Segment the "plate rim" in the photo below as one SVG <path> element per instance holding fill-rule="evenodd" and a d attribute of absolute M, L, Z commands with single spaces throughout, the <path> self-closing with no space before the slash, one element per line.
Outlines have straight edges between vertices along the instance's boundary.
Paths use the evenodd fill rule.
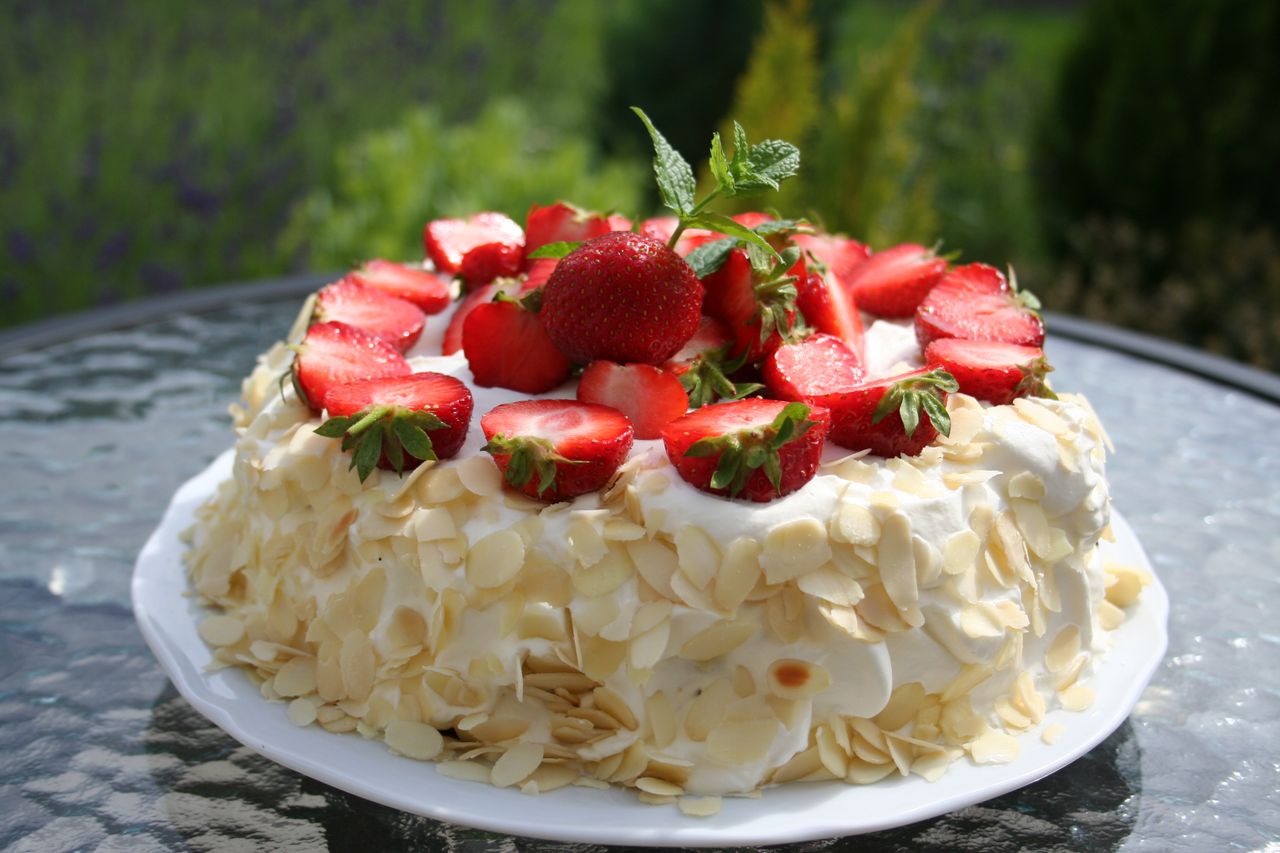
<path fill-rule="evenodd" d="M 1032 730 L 1019 736 L 1023 754 L 1011 764 L 985 766 L 957 763 L 947 770 L 990 775 L 988 782 L 887 813 L 868 815 L 852 808 L 841 821 L 821 816 L 828 801 L 857 800 L 862 792 L 940 785 L 913 776 L 865 787 L 826 782 L 766 789 L 758 800 L 725 796 L 723 809 L 715 818 L 690 818 L 674 810 L 675 821 L 653 821 L 660 813 L 618 789 L 565 788 L 530 799 L 514 789 L 501 789 L 433 774 L 418 779 L 427 764 L 391 754 L 381 742 L 351 737 L 340 738 L 315 726 L 300 728 L 287 721 L 283 704 L 266 701 L 246 674 L 235 667 L 208 673 L 202 666 L 212 658 L 189 616 L 201 611 L 188 586 L 185 568 L 171 557 L 186 549 L 177 536 L 191 523 L 194 510 L 230 472 L 234 449 L 228 449 L 176 490 L 157 527 L 151 533 L 136 559 L 130 590 L 135 619 L 147 643 L 176 689 L 196 710 L 237 741 L 274 762 L 360 798 L 428 818 L 482 830 L 562 842 L 653 846 L 715 846 L 780 844 L 862 834 L 900 827 L 989 800 L 1038 781 L 1086 754 L 1125 723 L 1163 659 L 1168 645 L 1168 596 L 1130 524 L 1113 508 L 1114 548 L 1129 547 L 1152 578 L 1130 617 L 1113 635 L 1140 634 L 1116 643 L 1126 654 L 1109 649 L 1098 671 L 1129 670 L 1122 688 L 1086 712 L 1065 718 L 1071 722 L 1091 721 L 1086 733 L 1060 752 L 1022 767 L 1029 742 L 1041 743 Z M 297 746 L 271 742 L 260 729 L 278 729 L 288 725 L 288 740 L 313 741 L 327 753 L 349 753 L 361 761 L 368 758 L 418 783 L 417 796 L 405 795 L 352 775 L 349 770 L 299 752 Z M 538 812 L 577 800 L 588 807 L 588 819 L 575 823 L 531 824 L 527 818 L 508 816 L 507 809 L 492 807 L 510 796 L 509 804 L 543 803 Z M 641 826 L 590 822 L 590 807 L 617 806 L 647 817 Z M 806 810 L 785 809 L 777 812 L 803 819 L 762 827 L 756 819 L 776 815 L 762 804 L 795 798 L 802 787 Z M 226 678 L 238 679 L 266 714 L 233 714 L 233 704 L 246 700 Z M 437 803 L 421 795 L 437 785 L 461 802 Z M 154 594 L 169 606 L 158 609 Z M 1071 713 L 1055 709 L 1048 717 Z"/>

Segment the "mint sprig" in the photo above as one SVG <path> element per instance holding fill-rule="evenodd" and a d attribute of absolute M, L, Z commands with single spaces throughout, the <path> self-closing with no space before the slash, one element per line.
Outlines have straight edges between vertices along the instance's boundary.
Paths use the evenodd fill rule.
<path fill-rule="evenodd" d="M 711 148 L 711 170 L 717 186 L 701 200 L 695 200 L 696 184 L 691 166 L 670 144 L 641 109 L 633 106 L 633 110 L 645 125 L 652 139 L 655 153 L 653 163 L 655 176 L 663 204 L 677 214 L 679 221 L 668 243 L 673 248 L 687 228 L 704 228 L 737 238 L 776 256 L 776 252 L 763 237 L 727 216 L 704 210 L 716 198 L 747 197 L 777 189 L 781 181 L 796 175 L 801 157 L 795 145 L 779 140 L 767 140 L 751 146 L 744 131 L 735 121 L 734 150 L 731 159 L 726 153 L 718 133 L 713 136 Z"/>
<path fill-rule="evenodd" d="M 890 386 L 877 405 L 872 417 L 872 423 L 877 424 L 896 410 L 899 414 L 906 436 L 911 437 L 918 426 L 922 409 L 937 431 L 945 436 L 949 436 L 951 423 L 940 392 L 955 393 L 958 389 L 958 383 L 950 373 L 941 369 L 935 369 L 926 374 L 901 380 Z"/>
<path fill-rule="evenodd" d="M 526 258 L 533 259 L 542 259 L 546 258 L 559 259 L 564 257 L 583 244 L 580 242 L 574 242 L 562 241 L 544 244 L 528 254 Z"/>
<path fill-rule="evenodd" d="M 448 426 L 432 412 L 410 410 L 391 406 L 373 406 L 350 416 L 331 417 L 315 430 L 316 434 L 325 437 L 342 439 L 342 450 L 352 452 L 352 460 L 347 469 L 356 468 L 360 482 L 364 482 L 385 455 L 393 470 L 402 474 L 408 456 L 421 461 L 433 461 L 437 459 L 428 431 L 442 429 Z"/>
<path fill-rule="evenodd" d="M 781 493 L 781 467 L 779 451 L 786 444 L 803 436 L 816 422 L 809 420 L 810 407 L 802 403 L 789 403 L 768 426 L 743 429 L 722 435 L 704 438 L 693 443 L 684 453 L 685 457 L 702 458 L 720 455 L 710 483 L 713 489 L 726 490 L 731 498 L 738 495 L 756 470 L 762 469 L 776 492 Z"/>

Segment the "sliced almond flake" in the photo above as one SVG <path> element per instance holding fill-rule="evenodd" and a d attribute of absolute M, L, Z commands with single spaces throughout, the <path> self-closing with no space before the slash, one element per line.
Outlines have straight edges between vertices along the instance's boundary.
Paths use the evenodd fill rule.
<path fill-rule="evenodd" d="M 940 552 L 922 536 L 913 535 L 912 540 L 913 555 L 916 568 L 916 580 L 918 589 L 931 589 L 942 583 L 942 560 Z"/>
<path fill-rule="evenodd" d="M 755 693 L 755 682 L 750 670 L 739 663 L 734 669 L 731 680 L 735 695 L 741 698 L 749 697 Z"/>
<path fill-rule="evenodd" d="M 720 563 L 713 592 L 713 599 L 722 610 L 732 612 L 742 604 L 761 577 L 760 557 L 761 547 L 756 540 L 746 537 L 740 537 L 729 544 Z"/>
<path fill-rule="evenodd" d="M 977 469 L 968 469 L 947 472 L 943 474 L 943 483 L 949 488 L 955 490 L 971 485 L 981 485 L 998 476 L 1000 472 L 995 470 Z"/>
<path fill-rule="evenodd" d="M 626 658 L 629 647 L 627 642 L 618 642 L 584 636 L 579 638 L 583 673 L 599 681 L 604 681 L 618 669 Z"/>
<path fill-rule="evenodd" d="M 317 699 L 310 697 L 300 697 L 291 701 L 287 709 L 287 715 L 290 721 L 296 726 L 303 727 L 310 725 L 317 720 Z"/>
<path fill-rule="evenodd" d="M 1066 731 L 1066 727 L 1058 722 L 1045 727 L 1041 734 L 1041 740 L 1048 745 L 1054 745 Z"/>
<path fill-rule="evenodd" d="M 639 729 L 639 722 L 624 698 L 618 692 L 607 686 L 601 686 L 594 689 L 593 696 L 597 707 L 614 718 L 624 728 L 631 730 Z"/>
<path fill-rule="evenodd" d="M 731 652 L 752 636 L 759 629 L 759 624 L 752 620 L 722 620 L 693 636 L 684 643 L 679 652 L 679 656 L 688 660 L 699 661 L 708 661 Z"/>
<path fill-rule="evenodd" d="M 751 719 L 725 722 L 712 731 L 706 742 L 706 754 L 711 760 L 730 766 L 738 766 L 759 762 L 765 758 L 778 732 L 779 724 L 776 719 Z"/>
<path fill-rule="evenodd" d="M 841 572 L 833 568 L 823 568 L 800 577 L 796 582 L 797 588 L 803 593 L 836 606 L 853 607 L 864 597 L 863 589 L 859 583 Z"/>
<path fill-rule="evenodd" d="M 1073 432 L 1073 427 L 1069 422 L 1043 405 L 1032 401 L 1027 398 L 1016 398 L 1013 403 L 1014 408 L 1024 420 L 1056 436 L 1064 435 Z"/>
<path fill-rule="evenodd" d="M 821 764 L 834 778 L 843 778 L 848 770 L 849 755 L 837 744 L 831 729 L 825 725 L 820 725 L 814 730 L 815 742 Z"/>
<path fill-rule="evenodd" d="M 984 602 L 979 603 L 965 607 L 960 614 L 959 624 L 962 632 L 968 637 L 973 639 L 994 638 L 1002 636 L 1004 632 L 1004 625 L 999 613 L 991 604 Z"/>
<path fill-rule="evenodd" d="M 609 595 L 617 590 L 635 575 L 635 567 L 625 547 L 614 543 L 607 543 L 603 554 L 588 567 L 578 569 L 573 575 L 572 581 L 575 589 L 584 597 L 596 597 Z"/>
<path fill-rule="evenodd" d="M 637 637 L 633 638 L 630 643 L 630 665 L 635 670 L 646 670 L 656 666 L 665 654 L 670 634 L 670 619 L 663 621 L 653 628 Z"/>
<path fill-rule="evenodd" d="M 465 490 L 455 465 L 446 467 L 436 465 L 420 479 L 417 492 L 423 504 L 434 505 L 446 504 L 462 496 Z"/>
<path fill-rule="evenodd" d="M 869 764 L 879 764 L 892 766 L 892 759 L 888 752 L 887 742 L 883 749 L 879 749 L 859 734 L 856 734 L 852 741 L 853 751 L 853 757 Z"/>
<path fill-rule="evenodd" d="M 887 513 L 897 509 L 901 506 L 901 501 L 896 492 L 885 490 L 881 490 L 872 492 L 868 500 L 869 505 L 873 508 L 881 511 Z"/>
<path fill-rule="evenodd" d="M 680 811 L 687 816 L 694 817 L 710 817 L 719 813 L 722 807 L 722 798 L 716 794 L 707 796 L 697 797 L 682 796 L 677 801 L 677 805 Z"/>
<path fill-rule="evenodd" d="M 566 710 L 566 716 L 584 720 L 592 724 L 595 729 L 605 731 L 615 731 L 621 728 L 617 720 L 602 710 L 592 707 L 581 706 L 583 707 L 572 707 Z"/>
<path fill-rule="evenodd" d="M 903 621 L 912 626 L 922 625 L 924 620 L 919 607 L 916 570 L 910 520 L 904 514 L 895 512 L 889 515 L 882 524 L 882 533 L 878 548 L 881 577 L 884 590 L 897 609 Z"/>
<path fill-rule="evenodd" d="M 684 524 L 677 532 L 674 540 L 678 557 L 680 569 L 699 590 L 705 590 L 716 574 L 720 564 L 721 554 L 714 541 L 700 528 L 691 524 Z"/>
<path fill-rule="evenodd" d="M 495 762 L 491 771 L 490 782 L 496 787 L 508 787 L 518 784 L 530 776 L 540 765 L 544 756 L 544 747 L 539 743 L 521 742 L 506 750 Z"/>
<path fill-rule="evenodd" d="M 602 628 L 617 619 L 620 613 L 620 606 L 615 598 L 606 596 L 581 600 L 575 604 L 572 611 L 575 627 L 582 632 L 591 636 L 598 636 Z"/>
<path fill-rule="evenodd" d="M 824 473 L 833 475 L 850 482 L 868 485 L 874 483 L 878 476 L 878 471 L 877 467 L 860 460 L 870 451 L 859 451 L 859 452 L 820 466 L 820 470 Z"/>
<path fill-rule="evenodd" d="M 846 490 L 846 496 L 839 504 L 830 521 L 830 537 L 832 541 L 857 545 L 874 545 L 879 539 L 881 533 L 879 520 L 867 507 L 856 502 Z"/>
<path fill-rule="evenodd" d="M 1044 499 L 1046 492 L 1045 485 L 1042 479 L 1030 471 L 1023 471 L 1010 477 L 1007 488 L 1010 498 L 1020 498 L 1038 502 Z"/>
<path fill-rule="evenodd" d="M 641 606 L 636 612 L 630 624 L 630 632 L 633 637 L 645 633 L 668 619 L 672 611 L 671 601 L 659 600 Z"/>
<path fill-rule="evenodd" d="M 825 527 L 814 518 L 798 518 L 780 524 L 771 529 L 764 539 L 761 562 L 768 584 L 779 584 L 817 569 L 830 560 L 831 554 Z"/>
<path fill-rule="evenodd" d="M 1005 698 L 996 699 L 994 706 L 995 713 L 1006 727 L 1018 730 L 1025 730 L 1033 724 L 1030 717 L 1018 710 L 1011 701 Z"/>
<path fill-rule="evenodd" d="M 671 580 L 678 567 L 678 559 L 674 548 L 657 539 L 646 539 L 626 543 L 625 547 L 638 573 L 652 588 L 665 598 L 675 601 L 677 597 L 671 586 Z"/>
<path fill-rule="evenodd" d="M 245 635 L 245 627 L 243 622 L 234 616 L 217 614 L 207 617 L 200 623 L 198 631 L 202 639 L 211 646 L 232 646 L 239 642 Z"/>
<path fill-rule="evenodd" d="M 718 724 L 723 717 L 727 706 L 733 697 L 732 687 L 727 679 L 719 678 L 704 687 L 695 699 L 689 704 L 684 721 L 684 730 L 689 739 L 696 742 L 704 742 L 713 728 Z"/>
<path fill-rule="evenodd" d="M 1015 737 L 995 729 L 990 729 L 972 741 L 968 746 L 971 757 L 976 764 L 1002 764 L 1014 761 L 1020 755 L 1020 745 Z"/>
<path fill-rule="evenodd" d="M 994 529 L 995 536 L 989 540 L 989 546 L 992 554 L 1019 580 L 1034 591 L 1037 583 L 1028 561 L 1026 543 L 1008 511 L 995 516 Z"/>
<path fill-rule="evenodd" d="M 492 744 L 513 740 L 525 734 L 530 726 L 529 721 L 517 717 L 507 716 L 495 716 L 486 718 L 472 726 L 469 730 L 470 735 L 482 742 Z"/>
<path fill-rule="evenodd" d="M 637 792 L 637 800 L 643 804 L 656 806 L 667 805 L 677 802 L 677 797 L 669 795 L 657 795 L 642 791 Z"/>
<path fill-rule="evenodd" d="M 940 699 L 945 704 L 954 699 L 968 695 L 974 688 L 988 679 L 992 674 L 992 668 L 983 664 L 966 664 L 952 682 L 941 692 Z"/>
<path fill-rule="evenodd" d="M 1127 608 L 1137 601 L 1144 586 L 1151 582 L 1151 577 L 1144 571 L 1131 565 L 1109 562 L 1104 565 L 1106 576 L 1105 596 L 1107 601 L 1119 608 Z"/>
<path fill-rule="evenodd" d="M 964 530 L 951 535 L 945 542 L 942 553 L 942 572 L 952 576 L 959 575 L 975 567 L 982 543 L 977 534 L 970 530 Z"/>
<path fill-rule="evenodd" d="M 982 733 L 988 727 L 985 719 L 974 712 L 968 694 L 947 702 L 943 706 L 939 725 L 950 742 L 960 745 L 965 744 Z"/>
<path fill-rule="evenodd" d="M 459 760 L 441 761 L 435 765 L 437 771 L 440 775 L 459 780 L 475 782 L 490 782 L 490 766 L 479 762 Z"/>
<path fill-rule="evenodd" d="M 876 643 L 883 641 L 884 633 L 877 628 L 863 622 L 859 617 L 857 610 L 853 608 L 836 607 L 820 603 L 818 607 L 819 612 L 828 623 L 846 634 L 851 638 L 866 643 Z"/>
<path fill-rule="evenodd" d="M 1075 448 L 1067 442 L 1057 442 L 1059 461 L 1063 468 L 1070 473 L 1074 474 L 1079 473 L 1080 469 L 1078 459 L 1078 454 Z"/>
<path fill-rule="evenodd" d="M 603 529 L 604 538 L 609 541 L 633 541 L 646 537 L 646 530 L 642 526 L 623 518 L 611 518 L 605 522 Z"/>
<path fill-rule="evenodd" d="M 520 573 L 520 588 L 528 600 L 539 602 L 544 602 L 553 607 L 566 607 L 572 600 L 574 591 L 570 575 L 538 548 L 526 549 L 524 564 Z"/>
<path fill-rule="evenodd" d="M 1091 688 L 1077 684 L 1067 688 L 1059 693 L 1059 702 L 1064 709 L 1070 711 L 1083 711 L 1087 709 L 1093 704 L 1095 697 L 1094 692 Z"/>
<path fill-rule="evenodd" d="M 904 620 L 882 584 L 877 584 L 865 588 L 865 598 L 854 608 L 862 621 L 883 632 L 888 633 L 903 631 L 910 627 Z"/>
<path fill-rule="evenodd" d="M 809 699 L 822 693 L 831 687 L 831 677 L 827 669 L 819 664 L 805 660 L 788 658 L 774 661 L 768 669 L 767 683 L 770 691 L 773 695 L 786 699 Z"/>
<path fill-rule="evenodd" d="M 1050 528 L 1041 505 L 1035 501 L 1014 498 L 1010 502 L 1014 518 L 1030 550 L 1042 559 L 1047 558 L 1051 550 L 1051 541 Z"/>
<path fill-rule="evenodd" d="M 1066 625 L 1054 638 L 1045 654 L 1045 666 L 1051 672 L 1057 674 L 1062 672 L 1070 666 L 1080 652 L 1081 644 L 1079 629 L 1074 625 Z"/>
<path fill-rule="evenodd" d="M 1114 630 L 1124 623 L 1126 619 L 1125 611 L 1116 606 L 1109 601 L 1104 599 L 1100 604 L 1098 610 L 1099 623 L 1103 629 L 1109 631 Z"/>
<path fill-rule="evenodd" d="M 927 478 L 914 466 L 901 458 L 894 458 L 886 461 L 885 466 L 892 474 L 895 488 L 912 495 L 929 498 L 940 496 L 941 492 L 936 485 Z"/>
<path fill-rule="evenodd" d="M 950 765 L 963 754 L 962 750 L 954 748 L 943 748 L 943 751 L 925 753 L 914 760 L 912 764 L 912 772 L 931 782 L 936 781 L 942 777 Z"/>
<path fill-rule="evenodd" d="M 567 528 L 567 543 L 570 552 L 583 567 L 591 567 L 606 556 L 608 547 L 596 518 L 583 512 L 574 512 Z"/>
<path fill-rule="evenodd" d="M 610 781 L 617 783 L 628 783 L 640 776 L 648 764 L 648 754 L 644 743 L 637 741 L 630 746 L 624 751 L 622 761 L 615 773 L 610 777 Z M 674 733 L 674 721 L 671 727 Z"/>
<path fill-rule="evenodd" d="M 870 763 L 855 757 L 850 759 L 845 779 L 849 784 L 873 784 L 882 780 L 895 771 L 895 767 L 891 762 L 879 763 Z"/>
<path fill-rule="evenodd" d="M 461 484 L 467 491 L 482 497 L 496 497 L 503 492 L 503 477 L 491 457 L 486 454 L 478 454 L 462 460 L 457 466 L 457 471 Z"/>
<path fill-rule="evenodd" d="M 324 722 L 320 723 L 321 727 L 332 733 L 345 733 L 353 731 L 356 729 L 358 721 L 353 718 L 344 716 L 330 722 Z"/>
<path fill-rule="evenodd" d="M 804 635 L 804 627 L 803 623 L 789 617 L 783 595 L 780 592 L 767 600 L 765 607 L 765 614 L 769 627 L 779 641 L 785 644 L 797 643 Z"/>
<path fill-rule="evenodd" d="M 526 688 L 531 687 L 549 691 L 554 691 L 562 688 L 574 693 L 579 693 L 591 690 L 597 686 L 594 680 L 579 672 L 532 672 L 524 676 L 524 681 Z"/>
<path fill-rule="evenodd" d="M 438 730 L 424 723 L 396 719 L 392 719 L 387 725 L 383 735 L 387 745 L 397 752 L 408 757 L 420 760 L 430 760 L 439 755 L 443 748 L 443 739 Z"/>
<path fill-rule="evenodd" d="M 774 784 L 782 784 L 788 782 L 796 781 L 809 775 L 822 767 L 822 762 L 818 752 L 818 748 L 816 745 L 798 753 L 774 771 L 769 781 Z"/>
<path fill-rule="evenodd" d="M 883 730 L 872 719 L 857 717 L 848 718 L 848 723 L 853 732 L 865 744 L 879 753 L 883 754 L 887 752 L 887 744 Z"/>
<path fill-rule="evenodd" d="M 886 705 L 872 720 L 881 729 L 888 732 L 896 731 L 916 719 L 926 694 L 923 684 L 919 682 L 910 682 L 898 686 L 892 692 Z"/>
<path fill-rule="evenodd" d="M 280 695 L 286 697 L 293 697 L 302 696 L 314 692 L 316 688 L 315 661 L 310 658 L 297 657 L 284 664 L 276 674 L 273 684 L 275 691 Z"/>
<path fill-rule="evenodd" d="M 367 636 L 359 630 L 353 630 L 343 638 L 339 661 L 343 685 L 347 696 L 361 702 L 367 698 L 373 686 L 375 665 L 374 650 Z"/>
<path fill-rule="evenodd" d="M 545 763 L 532 773 L 527 784 L 535 784 L 537 793 L 546 793 L 573 784 L 581 775 L 577 769 L 567 765 Z"/>
<path fill-rule="evenodd" d="M 1043 557 L 1047 563 L 1053 564 L 1066 559 L 1074 553 L 1074 549 L 1065 532 L 1061 528 L 1050 526 L 1049 531 L 1050 539 L 1048 552 Z"/>
<path fill-rule="evenodd" d="M 886 738 L 888 748 L 888 752 L 893 764 L 902 776 L 909 775 L 912 762 L 914 758 L 914 746 L 908 741 L 889 734 Z"/>

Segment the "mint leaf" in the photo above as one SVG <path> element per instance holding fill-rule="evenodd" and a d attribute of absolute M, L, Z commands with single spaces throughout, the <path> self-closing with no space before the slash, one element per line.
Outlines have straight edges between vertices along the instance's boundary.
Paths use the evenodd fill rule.
<path fill-rule="evenodd" d="M 770 257 L 779 258 L 778 254 L 764 238 L 751 229 L 722 214 L 711 212 L 704 212 L 683 220 L 686 227 L 703 228 L 722 233 L 728 236 L 736 238 L 750 245 L 755 245 L 766 251 Z"/>
<path fill-rule="evenodd" d="M 719 132 L 713 134 L 711 145 L 711 151 L 709 159 L 709 168 L 721 191 L 731 195 L 734 185 L 734 178 L 729 160 L 727 159 Z"/>
<path fill-rule="evenodd" d="M 775 189 L 780 182 L 797 174 L 800 164 L 800 153 L 796 146 L 781 140 L 767 140 L 751 147 L 748 158 L 751 168 L 762 181 L 768 182 Z"/>
<path fill-rule="evenodd" d="M 724 264 L 730 253 L 740 243 L 736 238 L 728 237 L 703 244 L 686 256 L 685 260 L 694 271 L 698 278 L 702 278 L 715 272 Z"/>
<path fill-rule="evenodd" d="M 632 106 L 632 110 L 644 123 L 653 141 L 655 153 L 653 162 L 655 175 L 663 204 L 683 216 L 689 214 L 693 209 L 696 184 L 692 168 L 688 162 L 674 149 L 654 126 L 646 114 L 640 108 Z"/>
<path fill-rule="evenodd" d="M 559 259 L 564 257 L 583 244 L 580 242 L 553 242 L 541 246 L 528 254 L 527 257 L 531 259 L 539 259 L 546 258 Z"/>

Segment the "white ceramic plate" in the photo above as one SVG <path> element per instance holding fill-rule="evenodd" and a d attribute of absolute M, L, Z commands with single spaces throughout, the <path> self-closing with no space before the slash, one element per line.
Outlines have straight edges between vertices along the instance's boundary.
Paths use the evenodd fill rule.
<path fill-rule="evenodd" d="M 161 523 L 138 556 L 131 588 L 135 615 L 147 642 L 182 695 L 198 710 L 239 741 L 280 764 L 352 794 L 408 812 L 486 830 L 565 841 L 652 846 L 766 845 L 869 832 L 905 825 L 995 797 L 1040 779 L 1088 752 L 1126 719 L 1162 658 L 1166 647 L 1167 595 L 1158 581 L 1147 588 L 1125 624 L 1114 633 L 1115 644 L 1092 681 L 1098 700 L 1086 713 L 1051 712 L 1045 723 L 1062 722 L 1066 731 L 1054 746 L 1045 745 L 1034 732 L 1020 738 L 1022 756 L 1008 765 L 975 766 L 962 759 L 933 784 L 914 776 L 858 787 L 833 782 L 791 785 L 765 791 L 760 799 L 725 798 L 723 810 L 712 818 L 685 818 L 674 806 L 644 806 L 630 792 L 569 787 L 537 797 L 440 776 L 431 765 L 390 754 L 381 742 L 294 726 L 286 717 L 284 705 L 265 701 L 245 673 L 233 669 L 205 672 L 212 654 L 197 634 L 198 608 L 188 594 L 178 534 L 192 523 L 194 511 L 231 472 L 230 450 L 178 490 Z M 1117 543 L 1103 545 L 1108 558 L 1152 568 L 1129 525 L 1117 515 L 1112 517 Z"/>

